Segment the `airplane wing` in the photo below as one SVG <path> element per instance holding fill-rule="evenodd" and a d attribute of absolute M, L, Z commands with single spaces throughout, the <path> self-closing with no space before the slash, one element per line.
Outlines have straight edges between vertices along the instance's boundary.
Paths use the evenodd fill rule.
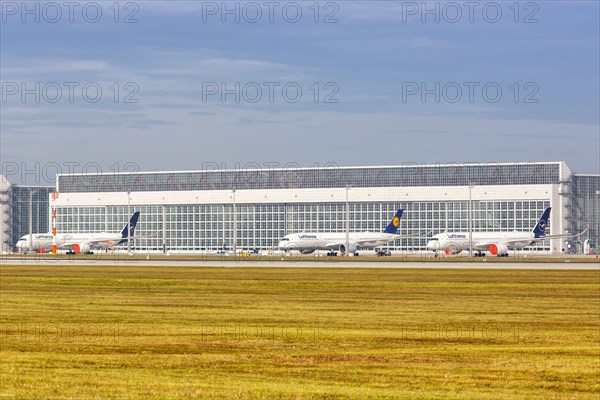
<path fill-rule="evenodd" d="M 118 243 L 124 240 L 127 241 L 127 237 L 120 239 L 116 241 L 113 239 L 103 239 L 83 241 L 70 240 L 63 243 L 60 247 L 62 249 L 80 251 L 80 249 L 105 248 L 111 248 L 115 247 Z M 131 236 L 131 240 L 146 238 L 150 238 L 155 236 L 159 233 L 155 233 L 151 235 L 139 236 Z"/>
<path fill-rule="evenodd" d="M 578 237 L 584 234 L 587 230 L 587 229 L 582 232 L 578 234 L 564 234 L 548 235 L 536 238 L 527 237 L 504 239 L 494 242 L 493 241 L 487 242 L 481 242 L 473 243 L 474 248 L 488 249 L 493 244 L 503 244 L 509 247 L 526 242 L 538 242 L 547 239 L 551 239 L 571 237 Z"/>
<path fill-rule="evenodd" d="M 381 240 L 367 239 L 369 240 L 366 239 L 362 240 L 357 240 L 351 241 L 349 242 L 350 246 L 360 247 L 364 247 L 373 246 L 382 241 Z M 341 245 L 345 246 L 346 245 L 346 241 L 344 240 L 342 241 L 334 242 L 330 242 L 326 243 L 323 247 L 330 250 L 337 250 Z"/>
<path fill-rule="evenodd" d="M 426 232 L 419 232 L 410 234 L 400 235 L 391 235 L 387 237 L 366 238 L 362 239 L 358 238 L 350 241 L 350 245 L 360 248 L 361 247 L 374 247 L 380 245 L 382 241 L 390 242 L 394 240 L 405 238 L 428 238 L 432 232 L 430 231 Z M 324 247 L 331 250 L 338 249 L 340 245 L 345 245 L 347 241 L 343 240 L 341 241 L 336 241 L 327 243 Z"/>
<path fill-rule="evenodd" d="M 400 239 L 407 238 L 429 238 L 431 231 L 427 232 L 419 232 L 410 234 L 389 236 L 388 238 L 381 238 L 359 239 L 352 242 L 358 246 L 356 247 L 369 246 L 375 246 L 381 243 L 382 240 L 386 240 L 389 242 Z"/>
<path fill-rule="evenodd" d="M 68 241 L 63 243 L 60 247 L 62 249 L 73 250 L 77 250 L 76 247 L 81 249 L 86 248 L 110 247 L 114 244 L 114 240 L 92 240 L 83 242 L 79 241 Z"/>
<path fill-rule="evenodd" d="M 92 246 L 107 245 L 115 241 L 107 240 L 92 240 L 90 241 L 84 241 L 86 242 L 78 241 L 72 241 L 66 242 L 62 244 L 61 248 L 73 248 L 73 246 L 78 245 L 82 246 L 82 247 L 86 245 Z"/>
<path fill-rule="evenodd" d="M 422 231 L 416 233 L 401 235 L 395 235 L 394 240 L 398 239 L 407 238 L 429 238 L 433 232 L 431 231 Z"/>
<path fill-rule="evenodd" d="M 507 247 L 511 247 L 516 244 L 519 244 L 525 242 L 530 242 L 534 239 L 530 237 L 520 237 L 522 238 L 503 239 L 495 241 L 483 242 L 473 242 L 473 248 L 476 248 L 488 250 L 490 249 L 488 248 L 494 244 L 506 245 Z"/>
<path fill-rule="evenodd" d="M 364 247 L 372 247 L 378 244 L 382 240 L 368 239 L 363 239 L 361 240 L 354 240 L 349 242 L 350 247 L 355 247 L 359 248 Z M 346 241 L 344 240 L 342 241 L 326 243 L 324 247 L 329 250 L 338 250 L 340 246 L 346 246 Z"/>
<path fill-rule="evenodd" d="M 380 240 L 372 239 L 365 239 L 361 240 L 357 240 L 350 243 L 356 245 L 356 247 L 373 246 L 374 246 L 378 243 L 381 242 L 381 238 Z"/>
<path fill-rule="evenodd" d="M 488 250 L 491 245 L 494 244 L 504 244 L 508 246 L 510 246 L 509 241 L 507 240 L 501 240 L 503 241 L 489 242 L 473 242 L 473 248 L 476 249 L 481 249 Z"/>
<path fill-rule="evenodd" d="M 578 237 L 583 235 L 587 232 L 587 228 L 585 230 L 577 234 L 564 234 L 548 235 L 542 236 L 534 239 L 534 240 L 539 241 L 547 239 L 563 238 L 572 237 Z"/>
<path fill-rule="evenodd" d="M 154 233 L 147 235 L 140 235 L 130 236 L 131 240 L 141 239 L 145 239 L 157 237 L 159 236 L 160 232 L 154 232 Z M 128 237 L 126 236 L 120 239 L 123 240 L 127 241 Z"/>

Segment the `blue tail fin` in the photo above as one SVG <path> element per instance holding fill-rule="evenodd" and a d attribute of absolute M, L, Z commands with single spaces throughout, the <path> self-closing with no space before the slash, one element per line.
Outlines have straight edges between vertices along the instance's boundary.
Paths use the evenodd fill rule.
<path fill-rule="evenodd" d="M 133 237 L 136 225 L 137 224 L 140 213 L 141 212 L 137 211 L 133 213 L 129 222 L 127 225 L 125 225 L 121 232 L 121 236 L 122 240 L 121 239 L 120 243 L 123 243 L 127 241 L 127 237 L 129 236 Z M 129 234 L 129 227 L 131 227 L 131 234 Z"/>
<path fill-rule="evenodd" d="M 550 214 L 551 210 L 551 207 L 547 207 L 544 211 L 541 217 L 534 228 L 532 232 L 534 233 L 534 237 L 538 238 L 539 237 L 544 236 L 546 233 L 546 228 L 549 221 Z"/>
<path fill-rule="evenodd" d="M 399 209 L 394 216 L 390 222 L 387 226 L 384 232 L 385 233 L 396 234 L 397 230 L 399 226 L 401 217 L 403 213 L 403 209 Z"/>

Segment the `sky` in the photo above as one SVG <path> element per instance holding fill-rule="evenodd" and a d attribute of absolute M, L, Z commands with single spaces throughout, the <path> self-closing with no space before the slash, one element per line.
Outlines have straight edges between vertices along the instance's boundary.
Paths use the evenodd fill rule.
<path fill-rule="evenodd" d="M 600 173 L 599 28 L 600 10 L 598 1 L 476 2 L 344 1 L 236 1 L 28 2 L 0 1 L 0 151 L 2 171 L 12 183 L 53 184 L 55 172 L 169 171 L 256 167 L 390 165 L 413 164 L 544 161 L 564 161 L 576 173 Z"/>

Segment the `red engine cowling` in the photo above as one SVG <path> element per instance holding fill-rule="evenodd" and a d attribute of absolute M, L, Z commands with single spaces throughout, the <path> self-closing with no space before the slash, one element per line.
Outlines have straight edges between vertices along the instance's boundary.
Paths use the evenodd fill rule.
<path fill-rule="evenodd" d="M 452 247 L 454 248 L 449 248 L 444 250 L 444 254 L 449 255 L 455 255 L 461 253 L 462 249 Z"/>
<path fill-rule="evenodd" d="M 492 255 L 495 255 L 500 256 L 504 254 L 508 253 L 508 248 L 506 244 L 500 243 L 494 243 L 490 245 L 489 250 Z"/>
<path fill-rule="evenodd" d="M 88 244 L 74 244 L 73 247 L 73 251 L 77 254 L 82 253 L 86 254 L 86 253 L 90 252 L 91 248 L 90 247 Z"/>

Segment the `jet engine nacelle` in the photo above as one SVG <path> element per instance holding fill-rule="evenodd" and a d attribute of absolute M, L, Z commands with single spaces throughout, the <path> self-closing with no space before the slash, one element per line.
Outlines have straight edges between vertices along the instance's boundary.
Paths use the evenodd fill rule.
<path fill-rule="evenodd" d="M 460 253 L 461 253 L 462 249 L 453 247 L 451 248 L 445 249 L 444 252 L 445 255 L 456 255 Z"/>
<path fill-rule="evenodd" d="M 492 255 L 496 255 L 500 256 L 508 253 L 508 248 L 506 244 L 500 243 L 494 243 L 490 245 L 489 250 Z"/>
<path fill-rule="evenodd" d="M 356 245 L 350 244 L 349 247 L 349 253 L 352 254 L 356 253 L 357 249 Z M 339 246 L 339 252 L 345 254 L 346 252 L 346 246 L 343 244 Z"/>
<path fill-rule="evenodd" d="M 77 254 L 81 253 L 85 254 L 90 252 L 91 248 L 89 245 L 90 244 L 74 244 L 73 247 L 73 252 Z"/>
<path fill-rule="evenodd" d="M 316 250 L 314 249 L 305 249 L 301 251 L 301 254 L 308 255 L 306 254 L 311 254 Z"/>

